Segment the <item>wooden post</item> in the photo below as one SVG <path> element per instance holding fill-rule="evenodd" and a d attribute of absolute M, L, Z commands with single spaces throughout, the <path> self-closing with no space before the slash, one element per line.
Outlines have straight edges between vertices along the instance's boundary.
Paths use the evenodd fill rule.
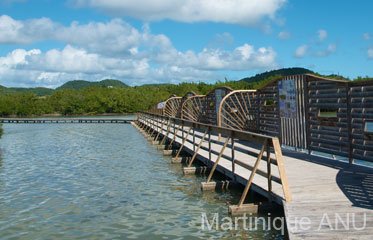
<path fill-rule="evenodd" d="M 179 156 L 179 155 L 181 152 L 188 137 L 192 129 L 193 128 L 190 128 L 186 135 L 185 139 L 184 137 L 182 143 L 175 157 L 176 160 Z"/>
<path fill-rule="evenodd" d="M 161 143 L 159 144 L 163 145 L 169 133 L 170 127 L 171 122 L 169 118 L 168 121 L 167 129 L 166 133 L 161 141 Z"/>
<path fill-rule="evenodd" d="M 267 140 L 266 147 L 267 162 L 267 166 L 268 182 L 268 199 L 271 203 L 272 199 L 272 182 L 271 165 L 271 161 L 270 150 L 270 146 Z"/>
<path fill-rule="evenodd" d="M 284 165 L 282 153 L 280 145 L 278 138 L 272 138 L 272 141 L 276 158 L 280 177 L 284 195 L 286 203 L 291 201 L 291 196 L 290 192 L 287 178 Z"/>
<path fill-rule="evenodd" d="M 193 150 L 195 153 L 195 132 L 194 123 L 193 126 Z"/>
<path fill-rule="evenodd" d="M 235 171 L 235 146 L 234 133 L 232 130 L 231 135 L 231 154 L 232 168 L 232 172 L 235 179 L 236 177 L 235 173 L 234 175 Z"/>
<path fill-rule="evenodd" d="M 184 139 L 184 121 L 182 119 L 182 139 Z"/>
<path fill-rule="evenodd" d="M 160 134 L 163 130 L 163 125 L 164 125 L 162 120 L 161 125 L 158 129 L 159 129 L 159 130 L 155 138 L 156 141 L 158 139 Z"/>
<path fill-rule="evenodd" d="M 176 124 L 174 121 L 174 135 L 168 147 L 168 149 L 171 149 L 172 145 L 175 141 L 176 139 L 176 135 L 178 134 L 179 128 L 179 126 L 176 131 Z"/>
<path fill-rule="evenodd" d="M 211 131 L 209 131 L 208 135 L 209 133 L 208 140 L 208 145 L 209 155 L 209 159 L 211 162 Z"/>
<path fill-rule="evenodd" d="M 188 167 L 192 167 L 191 166 L 195 159 L 202 144 L 207 134 L 208 130 L 207 129 L 204 133 L 204 134 L 199 143 L 196 150 L 193 155 L 188 165 Z"/>
<path fill-rule="evenodd" d="M 245 187 L 244 191 L 239 202 L 238 207 L 241 207 L 243 204 L 244 200 L 245 200 L 251 185 L 257 169 L 261 160 L 267 144 L 267 139 L 266 139 L 263 144 L 262 148 L 258 156 L 253 169 L 251 173 L 247 183 Z"/>
<path fill-rule="evenodd" d="M 220 158 L 221 158 L 226 147 L 228 143 L 230 138 L 228 136 L 219 154 L 217 159 L 216 160 L 208 177 L 206 181 L 206 183 L 210 182 L 210 181 L 215 170 L 219 162 Z"/>
<path fill-rule="evenodd" d="M 277 82 L 276 80 L 277 97 L 276 102 L 277 100 L 277 107 L 276 105 L 277 110 L 278 122 L 278 126 L 277 130 L 278 132 L 278 136 L 280 140 L 281 144 L 282 142 L 282 133 L 281 129 L 282 129 L 281 125 L 282 123 L 280 113 L 280 96 L 279 92 L 278 81 Z M 282 79 L 280 80 L 279 81 L 280 81 L 284 80 Z"/>

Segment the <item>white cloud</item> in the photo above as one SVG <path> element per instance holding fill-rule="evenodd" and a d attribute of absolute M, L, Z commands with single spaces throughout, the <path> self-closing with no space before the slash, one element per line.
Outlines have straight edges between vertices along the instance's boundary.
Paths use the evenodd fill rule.
<path fill-rule="evenodd" d="M 302 58 L 306 56 L 321 57 L 325 57 L 329 56 L 337 51 L 337 44 L 335 43 L 331 43 L 327 41 L 325 41 L 328 37 L 328 33 L 325 29 L 321 29 L 317 31 L 317 36 L 318 40 L 317 41 L 313 40 L 307 43 L 300 46 L 296 49 L 294 53 L 294 57 L 298 58 Z"/>
<path fill-rule="evenodd" d="M 150 0 L 144 1 L 122 0 L 71 0 L 77 7 L 92 7 L 117 16 L 130 16 L 142 20 L 149 21 L 169 19 L 177 21 L 191 23 L 204 21 L 246 25 L 253 25 L 258 23 L 261 19 L 266 18 L 274 19 L 276 12 L 285 4 L 286 0 L 203 0 L 178 0 L 177 3 L 173 0 Z"/>
<path fill-rule="evenodd" d="M 227 46 L 232 45 L 234 42 L 234 38 L 230 33 L 226 32 L 223 33 L 218 34 L 217 33 L 209 43 L 208 46 L 211 48 L 223 48 Z"/>
<path fill-rule="evenodd" d="M 186 53 L 179 53 L 178 58 L 177 65 L 181 67 L 186 66 L 192 67 L 201 70 L 234 70 L 238 71 L 259 68 L 272 68 L 276 66 L 275 57 L 276 59 L 276 53 L 273 49 L 269 47 L 267 48 L 263 47 L 256 49 L 251 45 L 245 44 L 236 48 L 232 51 L 225 51 L 217 49 L 204 49 L 200 53 L 194 54 L 196 53 L 190 51 Z"/>
<path fill-rule="evenodd" d="M 327 38 L 328 34 L 329 33 L 325 30 L 321 29 L 316 33 L 318 33 L 318 37 L 319 41 L 323 41 Z"/>
<path fill-rule="evenodd" d="M 373 47 L 372 47 L 368 49 L 367 52 L 368 58 L 373 59 Z"/>
<path fill-rule="evenodd" d="M 51 33 L 55 32 L 57 25 L 47 18 L 32 19 L 24 21 L 19 21 L 12 18 L 6 15 L 2 15 L 0 18 L 0 43 L 18 43 L 23 44 L 30 43 L 36 41 L 49 39 L 51 37 Z"/>
<path fill-rule="evenodd" d="M 38 49 L 17 49 L 0 58 L 0 84 L 11 86 L 40 86 L 55 87 L 68 80 L 77 79 L 98 80 L 104 78 L 111 78 L 124 79 L 129 85 L 156 82 L 205 81 L 221 79 L 219 71 L 241 71 L 269 69 L 277 66 L 275 50 L 269 46 L 263 47 L 255 47 L 251 44 L 245 43 L 229 51 L 218 45 L 214 46 L 210 45 L 199 52 L 190 50 L 180 51 L 175 48 L 169 38 L 162 34 L 152 34 L 148 25 L 144 25 L 142 29 L 138 29 L 117 18 L 107 22 L 92 22 L 85 24 L 74 22 L 67 26 L 57 23 L 45 18 L 19 21 L 5 15 L 0 17 L 0 29 L 4 34 L 0 35 L 0 43 L 24 44 L 47 40 L 57 41 L 66 45 L 63 49 L 53 49 L 42 51 Z M 233 44 L 233 37 L 228 32 L 217 36 L 218 40 L 225 44 Z"/>
<path fill-rule="evenodd" d="M 363 36 L 364 41 L 365 40 L 369 40 L 372 39 L 372 35 L 369 33 L 364 33 Z"/>
<path fill-rule="evenodd" d="M 64 26 L 58 23 L 54 22 L 47 18 L 34 19 L 22 21 L 14 19 L 6 15 L 0 16 L 0 43 L 19 44 L 24 44 L 46 40 L 55 40 L 63 43 L 81 47 L 93 52 L 109 55 L 118 54 L 116 55 L 133 54 L 130 50 L 142 45 L 148 45 L 153 47 L 153 49 L 160 48 L 169 48 L 171 44 L 170 40 L 166 36 L 161 34 L 155 35 L 150 33 L 148 27 L 144 27 L 143 31 L 138 30 L 122 20 L 116 19 L 106 22 L 92 22 L 85 24 L 80 24 L 77 22 L 73 22 L 68 26 Z"/>
<path fill-rule="evenodd" d="M 316 54 L 316 56 L 321 57 L 329 56 L 331 54 L 335 52 L 336 52 L 337 48 L 337 45 L 335 44 L 329 44 L 326 49 L 317 51 Z"/>
<path fill-rule="evenodd" d="M 155 53 L 154 55 L 148 54 L 150 58 L 144 57 L 140 58 L 129 56 L 125 58 L 104 56 L 96 53 L 90 53 L 83 49 L 67 45 L 63 50 L 53 49 L 45 52 L 35 49 L 28 51 L 21 49 L 15 50 L 4 57 L 0 57 L 0 80 L 5 81 L 7 86 L 40 86 L 55 87 L 68 80 L 77 79 L 97 80 L 109 77 L 125 80 L 129 84 L 136 85 L 145 83 L 164 82 L 199 81 L 201 80 L 208 81 L 214 80 L 219 78 L 217 71 L 224 70 L 232 70 L 243 71 L 255 69 L 267 69 L 276 67 L 276 53 L 271 47 L 263 47 L 256 49 L 251 45 L 245 44 L 231 51 L 225 51 L 217 49 L 205 49 L 198 53 L 192 51 L 180 52 L 174 49 L 170 51 Z M 134 49 L 134 54 L 138 55 Z"/>
<path fill-rule="evenodd" d="M 290 38 L 291 34 L 289 32 L 285 31 L 281 31 L 280 33 L 279 31 L 278 38 L 282 40 L 286 40 Z"/>
<path fill-rule="evenodd" d="M 140 32 L 127 23 L 119 19 L 114 19 L 108 22 L 91 22 L 87 24 L 80 24 L 77 22 L 73 22 L 70 26 L 61 28 L 57 31 L 53 33 L 55 39 L 65 43 L 85 48 L 94 52 L 111 55 L 115 53 L 118 54 L 131 54 L 130 50 L 146 42 L 151 41 L 155 38 L 161 37 L 157 35 L 151 35 L 146 32 Z"/>
<path fill-rule="evenodd" d="M 296 50 L 294 54 L 295 57 L 299 58 L 303 58 L 307 53 L 309 46 L 307 45 L 303 45 L 299 46 Z"/>

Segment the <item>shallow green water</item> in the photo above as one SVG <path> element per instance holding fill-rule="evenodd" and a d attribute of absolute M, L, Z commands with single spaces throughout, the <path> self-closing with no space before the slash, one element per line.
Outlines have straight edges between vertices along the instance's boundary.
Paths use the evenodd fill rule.
<path fill-rule="evenodd" d="M 227 202 L 237 203 L 239 195 L 231 192 L 209 193 L 202 193 L 198 187 L 204 176 L 186 177 L 182 175 L 181 166 L 169 164 L 170 159 L 165 157 L 145 140 L 143 136 L 131 125 L 119 124 L 42 124 L 38 125 L 4 125 L 4 134 L 0 141 L 0 239 L 127 239 L 131 238 L 144 239 L 159 239 L 232 238 L 267 239 L 282 238 L 279 231 L 262 231 L 226 230 L 210 231 L 201 229 L 201 214 L 206 212 L 209 217 L 213 213 L 219 213 L 220 217 L 227 217 Z"/>

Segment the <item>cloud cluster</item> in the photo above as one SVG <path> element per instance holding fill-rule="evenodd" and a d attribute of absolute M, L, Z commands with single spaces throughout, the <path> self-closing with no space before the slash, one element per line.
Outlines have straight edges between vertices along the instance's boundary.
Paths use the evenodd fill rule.
<path fill-rule="evenodd" d="M 323 41 L 327 38 L 328 34 L 326 30 L 322 29 L 321 29 L 319 30 L 318 31 L 318 37 L 319 41 Z"/>
<path fill-rule="evenodd" d="M 368 47 L 367 54 L 369 59 L 373 59 L 373 47 L 369 48 Z"/>
<path fill-rule="evenodd" d="M 202 0 L 150 0 L 144 1 L 122 0 L 72 0 L 73 4 L 78 7 L 89 7 L 101 10 L 107 13 L 117 16 L 128 16 L 147 21 L 154 21 L 168 19 L 176 21 L 191 23 L 194 22 L 202 22 L 207 21 L 233 24 L 252 25 L 256 24 L 264 18 L 268 18 L 273 19 L 280 8 L 285 4 L 286 0 Z"/>
<path fill-rule="evenodd" d="M 276 66 L 276 51 L 270 47 L 262 47 L 256 48 L 252 45 L 247 43 L 228 51 L 217 47 L 207 47 L 198 53 L 192 50 L 180 51 L 175 48 L 169 38 L 162 34 L 152 34 L 147 24 L 141 29 L 137 29 L 120 19 L 116 19 L 106 22 L 92 22 L 85 24 L 74 22 L 67 26 L 54 22 L 47 18 L 33 19 L 20 21 L 5 15 L 0 17 L 0 43 L 19 44 L 25 44 L 47 40 L 58 41 L 66 46 L 62 49 L 52 49 L 44 51 L 37 49 L 28 50 L 21 48 L 15 50 L 0 58 L 0 84 L 11 86 L 39 85 L 51 87 L 55 87 L 65 81 L 73 79 L 81 79 L 96 80 L 104 78 L 116 78 L 125 80 L 129 84 L 133 85 L 154 82 L 171 82 L 209 80 L 222 79 L 218 71 L 244 71 L 256 69 L 269 69 Z M 229 33 L 224 33 L 218 37 L 233 41 Z"/>
<path fill-rule="evenodd" d="M 289 39 L 291 35 L 290 32 L 284 31 L 282 31 L 278 33 L 278 38 L 281 40 L 285 40 Z"/>
<path fill-rule="evenodd" d="M 364 33 L 363 35 L 363 39 L 369 41 L 367 40 L 371 40 L 373 38 L 371 34 L 369 33 Z"/>
<path fill-rule="evenodd" d="M 337 50 L 337 45 L 336 43 L 332 43 L 326 44 L 324 43 L 328 36 L 328 32 L 323 29 L 321 29 L 317 31 L 317 40 L 316 42 L 314 41 L 307 44 L 303 44 L 297 47 L 294 53 L 294 57 L 298 58 L 302 58 L 307 56 L 326 57 L 336 52 Z"/>
<path fill-rule="evenodd" d="M 11 43 L 27 44 L 36 41 L 43 40 L 47 40 L 51 37 L 51 33 L 55 32 L 57 25 L 47 18 L 32 19 L 24 21 L 19 21 L 12 18 L 6 15 L 2 15 L 0 18 L 0 43 L 6 44 Z"/>
<path fill-rule="evenodd" d="M 298 47 L 295 51 L 294 56 L 298 58 L 303 58 L 307 53 L 309 47 L 307 46 L 309 45 L 302 45 Z"/>

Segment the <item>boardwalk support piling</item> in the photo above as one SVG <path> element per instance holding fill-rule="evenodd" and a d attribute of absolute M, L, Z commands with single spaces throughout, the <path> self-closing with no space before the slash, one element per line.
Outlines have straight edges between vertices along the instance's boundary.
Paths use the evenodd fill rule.
<path fill-rule="evenodd" d="M 165 149 L 165 145 L 163 144 L 158 144 L 160 145 L 156 145 L 158 151 L 159 150 L 164 150 Z"/>
<path fill-rule="evenodd" d="M 208 131 L 207 129 L 204 133 L 204 134 L 199 143 L 196 150 L 195 151 L 187 167 L 187 168 L 191 168 L 192 165 L 198 153 L 198 151 L 199 151 L 206 136 L 208 132 Z M 184 171 L 184 174 L 188 174 L 191 172 L 189 171 Z"/>
<path fill-rule="evenodd" d="M 206 166 L 200 166 L 198 167 L 184 167 L 183 170 L 184 175 L 203 174 L 205 174 L 209 173 L 210 169 Z"/>
<path fill-rule="evenodd" d="M 210 182 L 218 164 L 228 143 L 230 139 L 228 136 L 216 160 L 208 177 L 206 181 L 207 182 L 201 183 L 201 186 L 202 190 L 211 190 L 215 189 L 216 185 L 216 183 L 212 182 Z M 214 189 L 213 187 L 214 185 Z"/>
<path fill-rule="evenodd" d="M 244 209 L 249 210 L 252 208 L 243 206 L 244 200 L 245 200 L 250 188 L 256 172 L 258 168 L 260 162 L 267 145 L 267 139 L 265 139 L 260 152 L 258 156 L 253 169 L 248 180 L 243 193 L 239 202 L 238 205 L 234 205 L 229 207 L 228 212 L 229 210 L 229 213 L 233 214 L 245 212 Z"/>
<path fill-rule="evenodd" d="M 163 150 L 163 155 L 166 156 L 171 156 L 174 150 Z"/>
<path fill-rule="evenodd" d="M 182 141 L 182 143 L 176 155 L 172 160 L 172 163 L 177 163 L 181 162 L 181 159 L 178 158 L 180 158 L 179 156 L 181 152 L 188 137 L 192 129 L 193 128 L 189 128 L 189 129 L 185 137 Z"/>

